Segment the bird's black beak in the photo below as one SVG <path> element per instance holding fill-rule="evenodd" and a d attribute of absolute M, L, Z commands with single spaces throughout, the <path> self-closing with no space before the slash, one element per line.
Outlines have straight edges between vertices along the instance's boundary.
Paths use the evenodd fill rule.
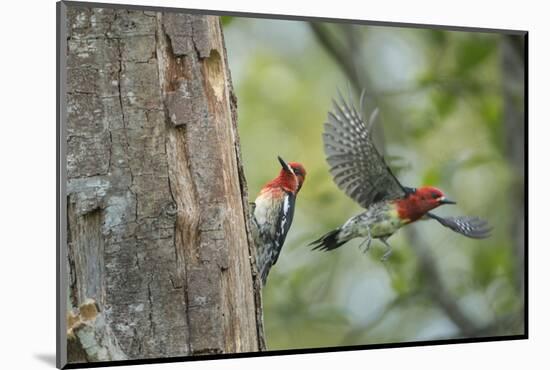
<path fill-rule="evenodd" d="M 293 172 L 290 166 L 279 156 L 278 155 L 278 159 L 283 169 L 288 172 Z"/>
<path fill-rule="evenodd" d="M 444 197 L 440 199 L 440 204 L 456 204 L 456 202 L 445 198 L 446 197 Z"/>

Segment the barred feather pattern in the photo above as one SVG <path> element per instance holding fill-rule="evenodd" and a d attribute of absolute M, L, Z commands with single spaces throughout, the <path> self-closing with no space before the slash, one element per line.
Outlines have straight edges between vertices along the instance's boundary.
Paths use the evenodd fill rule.
<path fill-rule="evenodd" d="M 442 225 L 460 234 L 470 238 L 481 239 L 489 237 L 492 229 L 488 224 L 487 221 L 475 216 L 440 217 L 432 213 L 427 213 L 427 217 L 437 220 Z"/>
<path fill-rule="evenodd" d="M 371 132 L 371 128 L 377 116 L 377 110 L 373 110 L 367 123 L 357 112 L 350 98 L 348 103 L 339 93 L 339 102 L 333 100 L 333 110 L 328 113 L 328 119 L 324 126 L 323 140 L 325 153 L 330 167 L 330 171 L 338 187 L 364 208 L 368 208 L 373 202 L 402 198 L 406 192 L 380 154 L 373 143 Z"/>

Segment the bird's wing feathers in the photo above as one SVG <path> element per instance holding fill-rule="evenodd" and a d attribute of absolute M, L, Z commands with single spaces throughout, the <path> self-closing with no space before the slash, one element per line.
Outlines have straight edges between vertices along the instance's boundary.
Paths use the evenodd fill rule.
<path fill-rule="evenodd" d="M 425 216 L 437 220 L 442 225 L 458 233 L 467 237 L 478 239 L 486 238 L 490 236 L 490 232 L 492 229 L 485 220 L 478 217 L 472 216 L 445 217 L 441 217 L 429 212 Z"/>
<path fill-rule="evenodd" d="M 279 207 L 270 208 L 272 212 L 276 212 L 278 216 L 275 222 L 265 225 L 263 223 L 259 226 L 262 243 L 258 247 L 258 264 L 263 284 L 265 283 L 270 270 L 277 261 L 292 223 L 296 199 L 296 195 L 289 192 L 285 192 L 283 202 L 278 202 Z M 262 217 L 262 222 L 266 219 Z"/>
<path fill-rule="evenodd" d="M 279 226 L 275 231 L 275 235 L 274 240 L 278 243 L 276 248 L 277 252 L 273 262 L 273 266 L 275 264 L 278 258 L 281 249 L 284 243 L 288 232 L 292 223 L 295 205 L 296 196 L 292 193 L 286 193 L 284 199 L 282 206 L 284 210 L 280 214 L 279 221 L 275 224 Z"/>
<path fill-rule="evenodd" d="M 325 153 L 335 182 L 339 188 L 363 207 L 366 208 L 375 201 L 401 198 L 407 193 L 396 178 L 376 148 L 372 140 L 371 129 L 373 122 L 376 118 L 377 110 L 372 111 L 368 122 L 365 122 L 357 112 L 351 100 L 347 102 L 339 93 L 339 102 L 333 100 L 333 110 L 328 113 L 328 119 L 324 126 L 325 130 L 323 134 Z"/>

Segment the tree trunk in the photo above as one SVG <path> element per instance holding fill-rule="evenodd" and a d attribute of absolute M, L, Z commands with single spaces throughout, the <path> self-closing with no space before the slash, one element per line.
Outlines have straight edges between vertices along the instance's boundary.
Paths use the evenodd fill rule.
<path fill-rule="evenodd" d="M 73 312 L 68 315 L 69 342 L 68 361 L 95 361 L 257 351 L 264 349 L 259 284 L 255 272 L 253 247 L 248 230 L 247 188 L 241 165 L 236 120 L 236 100 L 233 94 L 219 17 L 116 9 L 87 8 L 72 6 L 67 7 L 67 143 L 68 307 Z"/>

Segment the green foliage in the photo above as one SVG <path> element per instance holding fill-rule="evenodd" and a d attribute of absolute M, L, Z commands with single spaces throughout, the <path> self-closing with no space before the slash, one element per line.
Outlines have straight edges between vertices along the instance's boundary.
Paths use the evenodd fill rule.
<path fill-rule="evenodd" d="M 475 73 L 477 68 L 483 63 L 487 61 L 494 54 L 496 47 L 496 38 L 492 35 L 485 34 L 469 33 L 458 40 L 456 48 L 456 64 L 455 71 L 456 75 L 465 77 L 468 74 Z"/>
<path fill-rule="evenodd" d="M 279 168 L 276 156 L 303 163 L 307 171 L 306 181 L 298 197 L 294 222 L 278 262 L 272 270 L 263 293 L 266 332 L 269 349 L 299 348 L 448 338 L 460 335 L 458 327 L 432 297 L 433 282 L 420 267 L 418 253 L 403 230 L 389 239 L 394 251 L 388 262 L 379 262 L 385 248 L 375 240 L 367 254 L 359 250 L 360 241 L 354 241 L 333 252 L 312 252 L 307 244 L 362 210 L 333 184 L 324 157 L 321 134 L 328 110 L 337 88 L 345 89 L 347 81 L 341 68 L 314 37 L 307 24 L 296 21 L 274 21 L 222 17 L 231 71 L 238 99 L 239 132 L 250 199 L 254 199 L 262 185 L 275 176 Z M 422 235 L 425 249 L 433 256 L 448 292 L 476 323 L 486 324 L 521 311 L 522 301 L 516 285 L 517 275 L 524 273 L 516 259 L 510 225 L 511 220 L 510 198 L 522 193 L 510 190 L 522 176 L 506 160 L 503 89 L 501 35 L 368 26 L 358 32 L 357 65 L 370 78 L 369 93 L 377 97 L 381 115 L 375 133 L 402 182 L 411 186 L 430 184 L 442 188 L 459 205 L 442 207 L 437 213 L 443 215 L 469 214 L 487 218 L 494 228 L 491 238 L 481 241 L 464 238 L 430 221 L 409 226 Z M 347 40 L 343 26 L 330 28 L 337 39 Z"/>
<path fill-rule="evenodd" d="M 220 17 L 221 21 L 223 27 L 229 26 L 231 24 L 235 18 L 236 17 L 230 16 L 222 16 Z"/>

